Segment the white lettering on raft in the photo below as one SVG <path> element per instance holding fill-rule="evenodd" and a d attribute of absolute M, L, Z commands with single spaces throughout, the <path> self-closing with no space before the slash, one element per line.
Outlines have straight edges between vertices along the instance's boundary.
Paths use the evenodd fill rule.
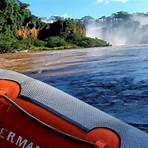
<path fill-rule="evenodd" d="M 16 133 L 15 133 L 4 128 L 0 128 L 0 139 L 4 139 L 9 142 L 9 143 L 14 144 L 19 147 L 22 148 L 40 148 L 40 146 L 33 143 L 34 142 L 30 142 L 26 139 L 25 139 L 21 136 L 17 136 Z"/>
<path fill-rule="evenodd" d="M 3 128 L 1 128 L 0 133 L 0 138 L 4 139 L 5 137 L 3 135 L 6 131 L 7 133 L 7 130 Z"/>
<path fill-rule="evenodd" d="M 25 148 L 25 147 L 27 144 L 28 140 L 27 139 L 23 139 L 21 136 L 19 136 L 16 142 L 16 145 L 20 147 Z"/>
<path fill-rule="evenodd" d="M 14 137 L 17 135 L 15 133 L 10 131 L 7 137 L 7 141 L 11 142 L 9 143 L 14 143 Z"/>

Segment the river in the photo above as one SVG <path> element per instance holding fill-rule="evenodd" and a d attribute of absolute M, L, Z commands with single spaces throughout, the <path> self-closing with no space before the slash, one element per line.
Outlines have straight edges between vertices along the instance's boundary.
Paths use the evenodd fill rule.
<path fill-rule="evenodd" d="M 148 128 L 148 45 L 139 45 L 135 46 L 126 46 L 106 47 L 100 48 L 78 49 L 56 51 L 42 52 L 30 53 L 26 53 L 4 54 L 0 55 L 0 68 L 3 68 L 13 70 L 20 72 L 49 84 L 58 88 L 88 103 L 118 118 L 124 121 L 132 124 L 145 130 Z"/>

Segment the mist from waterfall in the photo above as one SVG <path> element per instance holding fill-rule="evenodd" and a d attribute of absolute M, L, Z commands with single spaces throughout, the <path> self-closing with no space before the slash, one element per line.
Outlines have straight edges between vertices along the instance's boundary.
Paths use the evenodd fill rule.
<path fill-rule="evenodd" d="M 109 17 L 103 17 L 96 20 L 94 19 L 89 20 L 85 25 L 86 25 L 86 34 L 88 37 L 92 37 L 95 38 L 95 37 L 108 41 L 110 44 L 115 45 L 119 45 L 138 44 L 147 44 L 148 42 L 148 14 L 140 13 L 130 14 L 123 12 L 119 12 Z"/>

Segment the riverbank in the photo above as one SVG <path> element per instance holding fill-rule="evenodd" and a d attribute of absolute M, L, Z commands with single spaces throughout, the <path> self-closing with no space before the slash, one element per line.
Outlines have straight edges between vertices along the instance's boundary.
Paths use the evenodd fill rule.
<path fill-rule="evenodd" d="M 70 49 L 83 48 L 100 47 L 110 46 L 110 44 L 105 41 L 95 38 L 96 39 L 92 38 L 86 37 L 76 34 L 73 34 L 70 39 L 65 38 L 57 36 L 58 37 L 49 37 L 48 40 L 44 40 L 32 39 L 25 39 L 19 40 L 14 38 L 14 39 L 7 38 L 7 39 L 2 38 L 0 41 L 0 53 L 7 53 L 12 52 L 10 53 L 16 52 L 25 51 L 23 50 L 32 51 L 42 51 L 57 50 Z"/>
<path fill-rule="evenodd" d="M 69 55 L 70 54 L 74 53 L 73 57 L 74 56 L 77 54 L 81 57 L 84 54 L 88 52 L 93 54 L 95 49 L 98 53 L 99 50 L 103 55 L 103 53 L 110 52 L 112 51 L 112 47 L 101 47 L 97 48 L 79 48 L 67 49 L 61 50 L 63 49 L 57 50 L 44 50 L 40 51 L 36 50 L 27 50 L 17 51 L 14 53 L 6 53 L 0 54 L 0 68 L 5 69 L 12 70 L 20 72 L 35 72 L 39 73 L 47 69 L 62 68 L 62 61 L 69 62 Z M 71 60 L 75 61 L 75 59 L 70 59 Z M 82 55 L 81 54 L 82 51 Z M 54 72 L 53 74 L 55 74 Z"/>
<path fill-rule="evenodd" d="M 9 53 L 7 54 L 12 53 L 30 53 L 35 52 L 50 51 L 62 50 L 75 49 L 79 48 L 81 47 L 73 46 L 62 46 L 60 47 L 55 47 L 51 48 L 45 47 L 36 47 L 28 49 L 20 49 L 22 50 L 17 49 L 7 52 L 2 53 L 4 52 L 0 53 L 1 54 L 5 54 Z"/>

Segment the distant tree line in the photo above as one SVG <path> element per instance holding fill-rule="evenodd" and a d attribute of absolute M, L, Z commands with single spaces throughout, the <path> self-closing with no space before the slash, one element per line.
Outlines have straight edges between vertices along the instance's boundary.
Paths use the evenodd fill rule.
<path fill-rule="evenodd" d="M 91 47 L 104 46 L 108 45 L 108 43 L 104 41 L 97 39 L 93 39 L 85 37 L 86 32 L 84 24 L 77 20 L 71 19 L 64 19 L 60 17 L 55 18 L 55 20 L 53 23 L 49 24 L 42 22 L 41 19 L 31 14 L 30 10 L 28 8 L 29 5 L 18 0 L 1 0 L 0 3 L 0 52 L 8 52 L 17 50 L 30 49 L 42 50 L 55 49 L 73 48 L 80 47 Z"/>

